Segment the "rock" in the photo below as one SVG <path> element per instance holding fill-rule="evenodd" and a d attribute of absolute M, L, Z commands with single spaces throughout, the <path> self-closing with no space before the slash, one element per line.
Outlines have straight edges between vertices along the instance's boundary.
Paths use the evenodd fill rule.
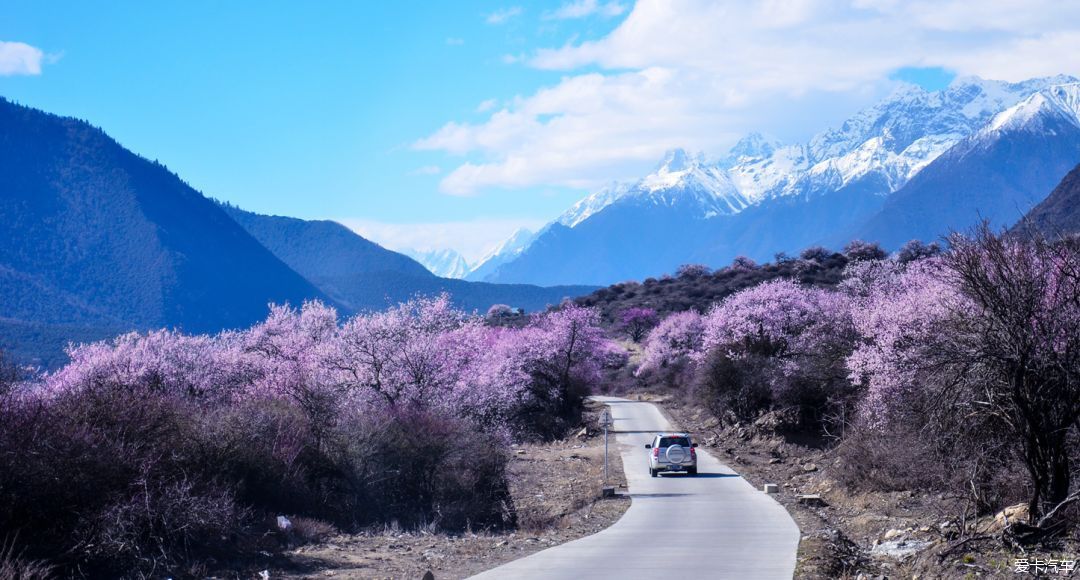
<path fill-rule="evenodd" d="M 523 455 L 527 452 L 523 449 L 518 449 L 514 452 L 518 455 Z"/>
<path fill-rule="evenodd" d="M 423 575 L 422 580 L 435 580 L 435 577 L 432 571 L 429 570 Z"/>
<path fill-rule="evenodd" d="M 284 531 L 289 531 L 293 526 L 292 522 L 284 515 L 281 515 L 276 517 L 276 524 L 279 530 Z"/>
<path fill-rule="evenodd" d="M 782 459 L 773 457 L 775 458 L 773 458 L 769 459 L 768 463 L 771 465 L 779 464 L 782 463 Z"/>
<path fill-rule="evenodd" d="M 498 548 L 507 545 L 508 542 L 505 539 L 494 544 L 493 547 Z"/>
<path fill-rule="evenodd" d="M 772 434 L 779 433 L 796 429 L 800 423 L 800 419 L 798 411 L 791 409 L 782 409 L 768 412 L 757 419 L 753 423 L 754 430 L 764 433 Z"/>
<path fill-rule="evenodd" d="M 713 429 L 719 426 L 720 423 L 718 419 L 714 417 L 710 417 L 703 423 L 703 427 L 707 429 Z"/>
<path fill-rule="evenodd" d="M 883 536 L 883 540 L 887 541 L 895 539 L 905 535 L 906 532 L 904 530 L 896 529 L 888 529 Z"/>
<path fill-rule="evenodd" d="M 932 542 L 909 539 L 896 540 L 883 542 L 875 546 L 871 550 L 871 554 L 901 560 L 905 559 L 930 546 Z"/>
<path fill-rule="evenodd" d="M 1025 522 L 1029 516 L 1029 508 L 1028 504 L 1024 503 L 1007 507 L 994 516 L 994 520 L 991 526 L 991 531 L 999 531 L 1017 522 Z"/>
<path fill-rule="evenodd" d="M 811 463 L 806 463 L 801 466 L 802 471 L 808 473 L 813 472 L 817 472 L 818 468 L 815 464 Z"/>
<path fill-rule="evenodd" d="M 775 494 L 779 492 L 779 486 L 776 484 L 767 484 L 769 483 L 763 485 L 763 491 L 767 494 Z"/>
<path fill-rule="evenodd" d="M 828 505 L 819 494 L 805 494 L 797 496 L 797 502 L 803 505 L 814 507 L 825 507 Z"/>
<path fill-rule="evenodd" d="M 574 435 L 580 439 L 584 439 L 588 438 L 588 427 L 584 427 L 578 432 Z"/>

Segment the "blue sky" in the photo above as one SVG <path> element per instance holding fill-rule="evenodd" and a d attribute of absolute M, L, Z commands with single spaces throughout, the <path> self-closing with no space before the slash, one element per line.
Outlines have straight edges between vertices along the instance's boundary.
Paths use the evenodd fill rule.
<path fill-rule="evenodd" d="M 56 62 L 43 65 L 42 74 L 0 77 L 0 95 L 47 111 L 88 119 L 137 153 L 160 160 L 204 193 L 259 211 L 313 218 L 365 218 L 386 222 L 437 222 L 486 218 L 532 223 L 563 210 L 581 194 L 566 188 L 533 187 L 510 198 L 446 195 L 438 191 L 439 175 L 432 173 L 445 155 L 414 150 L 410 145 L 450 119 L 479 119 L 478 106 L 488 99 L 508 99 L 558 79 L 559 73 L 505 64 L 503 56 L 524 52 L 541 43 L 560 45 L 570 39 L 601 35 L 616 23 L 608 17 L 539 22 L 540 14 L 528 9 L 500 24 L 488 24 L 487 17 L 506 8 L 495 1 L 458 9 L 449 3 L 297 3 L 177 2 L 48 3 L 18 1 L 6 4 L 0 22 L 0 40 L 19 41 L 39 48 Z"/>
<path fill-rule="evenodd" d="M 901 79 L 938 89 L 956 73 L 1009 79 L 1076 71 L 1080 40 L 1073 14 L 1054 3 L 1027 3 L 1022 15 L 1008 2 L 895 3 L 887 0 L 727 3 L 585 0 L 546 3 L 174 2 L 41 2 L 7 0 L 0 27 L 0 59 L 0 95 L 47 111 L 88 119 L 137 153 L 161 161 L 202 192 L 256 211 L 301 217 L 338 219 L 390 245 L 449 245 L 474 256 L 519 225 L 538 226 L 602 183 L 646 172 L 667 147 L 682 146 L 716 156 L 748 130 L 763 130 L 789 140 L 802 139 L 884 95 Z"/>

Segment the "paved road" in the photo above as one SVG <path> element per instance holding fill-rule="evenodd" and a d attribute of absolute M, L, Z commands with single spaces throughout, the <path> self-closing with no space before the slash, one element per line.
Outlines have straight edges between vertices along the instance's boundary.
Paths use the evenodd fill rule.
<path fill-rule="evenodd" d="M 632 501 L 632 505 L 620 520 L 602 532 L 539 552 L 478 575 L 474 579 L 581 579 L 606 578 L 622 579 L 667 577 L 695 579 L 789 579 L 793 576 L 800 533 L 794 521 L 780 504 L 752 486 L 703 449 L 698 450 L 699 476 L 674 475 L 651 478 L 648 473 L 645 445 L 655 432 L 671 430 L 670 424 L 653 404 L 608 397 L 597 397 L 610 406 Z"/>

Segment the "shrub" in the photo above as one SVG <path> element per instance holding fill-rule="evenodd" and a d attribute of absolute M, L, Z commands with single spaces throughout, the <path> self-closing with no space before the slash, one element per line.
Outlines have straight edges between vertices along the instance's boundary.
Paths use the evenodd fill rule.
<path fill-rule="evenodd" d="M 676 277 L 681 278 L 698 278 L 710 275 L 711 270 L 708 266 L 700 264 L 685 264 L 680 266 L 676 270 Z"/>
<path fill-rule="evenodd" d="M 646 335 L 659 321 L 659 317 L 654 309 L 648 308 L 634 307 L 622 311 L 619 316 L 619 328 L 626 336 L 635 342 L 640 342 Z"/>
<path fill-rule="evenodd" d="M 730 370 L 741 374 L 724 383 L 722 378 L 713 379 L 713 390 L 726 384 L 725 392 L 741 393 L 746 388 L 756 394 L 760 382 L 765 381 L 770 395 L 764 399 L 775 405 L 798 410 L 803 427 L 810 429 L 831 428 L 834 415 L 844 416 L 844 409 L 853 406 L 856 394 L 854 386 L 848 381 L 845 363 L 856 339 L 848 298 L 840 292 L 802 287 L 785 279 L 765 283 L 732 295 L 712 309 L 706 318 L 700 358 L 719 352 L 736 363 Z M 744 411 L 765 409 L 740 404 Z M 714 358 L 713 365 L 729 364 Z M 745 387 L 740 376 L 749 377 Z M 759 401 L 763 398 L 753 396 L 750 400 Z M 743 414 L 740 419 L 752 418 Z"/>
<path fill-rule="evenodd" d="M 735 271 L 752 271 L 759 268 L 758 264 L 750 258 L 745 256 L 737 256 L 733 261 L 730 268 Z"/>
<path fill-rule="evenodd" d="M 886 258 L 888 254 L 875 242 L 867 242 L 860 240 L 853 240 L 845 246 L 844 251 L 845 256 L 850 260 L 854 261 L 867 260 L 880 260 Z"/>
<path fill-rule="evenodd" d="M 670 367 L 688 359 L 693 354 L 701 351 L 703 343 L 705 328 L 703 318 L 695 310 L 676 313 L 668 316 L 650 332 L 646 341 L 643 361 L 636 374 L 659 371 Z"/>
<path fill-rule="evenodd" d="M 594 311 L 570 304 L 531 319 L 524 328 L 492 328 L 450 306 L 447 297 L 416 300 L 381 313 L 361 315 L 339 324 L 335 310 L 314 302 L 297 309 L 274 306 L 267 320 L 247 330 L 204 337 L 161 330 L 73 348 L 69 366 L 35 381 L 6 381 L 0 393 L 0 526 L 19 531 L 29 560 L 43 559 L 65 570 L 106 576 L 198 570 L 201 561 L 243 551 L 276 514 L 312 518 L 346 529 L 386 522 L 457 530 L 513 525 L 505 477 L 507 437 L 548 438 L 560 435 L 579 417 L 582 401 L 605 365 L 624 364 L 626 353 L 601 336 Z"/>
<path fill-rule="evenodd" d="M 832 252 L 821 246 L 814 246 L 804 249 L 800 254 L 800 258 L 803 260 L 810 261 L 823 262 L 829 258 L 832 254 Z"/>
<path fill-rule="evenodd" d="M 961 428 L 948 420 L 952 415 L 964 415 L 969 421 L 989 426 L 981 435 L 988 438 L 1004 431 L 1020 450 L 1031 484 L 1030 511 L 1033 524 L 1071 500 L 1072 440 L 1080 413 L 1080 279 L 1080 252 L 1068 244 L 1040 242 L 1026 243 L 994 235 L 985 224 L 971 238 L 954 237 L 951 251 L 942 257 L 910 263 L 899 278 L 884 281 L 857 311 L 856 325 L 867 338 L 848 361 L 854 377 L 867 382 L 869 390 L 864 409 L 867 420 L 883 432 L 904 419 L 910 401 L 928 398 L 940 401 L 930 419 L 940 433 L 953 437 Z"/>
<path fill-rule="evenodd" d="M 940 245 L 935 242 L 929 244 L 925 244 L 919 240 L 913 239 L 903 245 L 897 252 L 897 259 L 901 264 L 905 264 L 915 261 L 940 255 L 942 252 Z"/>
<path fill-rule="evenodd" d="M 759 354 L 751 354 L 737 358 L 718 348 L 709 353 L 701 365 L 695 385 L 695 397 L 715 416 L 735 422 L 752 420 L 769 408 L 773 401 L 768 365 L 765 364 L 764 356 Z"/>

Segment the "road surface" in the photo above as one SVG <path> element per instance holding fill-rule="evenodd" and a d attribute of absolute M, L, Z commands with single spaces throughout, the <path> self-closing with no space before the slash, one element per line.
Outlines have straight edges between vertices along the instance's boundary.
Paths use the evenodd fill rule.
<path fill-rule="evenodd" d="M 617 438 L 632 501 L 631 507 L 617 523 L 599 533 L 533 554 L 473 577 L 480 580 L 507 579 L 622 579 L 670 577 L 674 578 L 789 579 L 793 576 L 800 533 L 796 523 L 778 502 L 756 489 L 702 448 L 698 449 L 699 474 L 696 478 L 677 474 L 650 478 L 645 445 L 657 431 L 671 431 L 671 425 L 655 406 L 649 403 L 609 397 L 596 397 L 610 406 Z"/>

